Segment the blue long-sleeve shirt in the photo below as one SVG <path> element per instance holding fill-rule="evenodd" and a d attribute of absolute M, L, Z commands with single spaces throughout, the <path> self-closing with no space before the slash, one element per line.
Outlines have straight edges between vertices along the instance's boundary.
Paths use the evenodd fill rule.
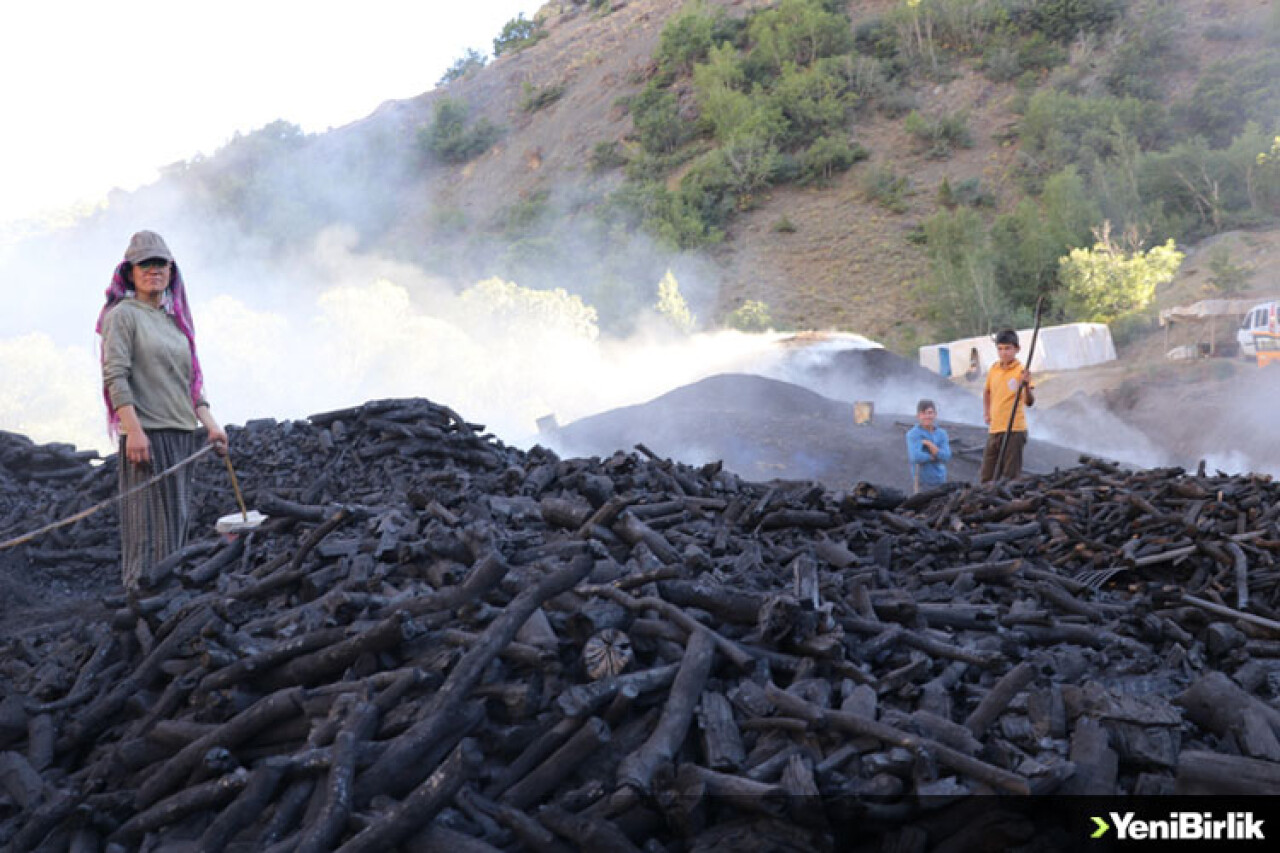
<path fill-rule="evenodd" d="M 918 477 L 916 481 L 920 487 L 941 485 L 946 482 L 946 464 L 952 457 L 948 434 L 942 427 L 929 431 L 917 424 L 907 432 L 906 439 L 909 462 L 914 471 L 918 465 Z M 937 457 L 932 456 L 923 446 L 925 439 L 933 442 L 937 448 Z"/>

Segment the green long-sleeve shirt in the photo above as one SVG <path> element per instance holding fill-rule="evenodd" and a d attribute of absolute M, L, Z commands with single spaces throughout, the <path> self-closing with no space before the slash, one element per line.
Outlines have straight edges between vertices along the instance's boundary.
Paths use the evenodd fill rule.
<path fill-rule="evenodd" d="M 103 380 L 114 407 L 133 406 L 143 429 L 174 429 L 191 430 L 196 427 L 195 405 L 191 397 L 192 360 L 188 340 L 168 313 L 129 297 L 119 302 L 107 313 L 103 323 Z"/>

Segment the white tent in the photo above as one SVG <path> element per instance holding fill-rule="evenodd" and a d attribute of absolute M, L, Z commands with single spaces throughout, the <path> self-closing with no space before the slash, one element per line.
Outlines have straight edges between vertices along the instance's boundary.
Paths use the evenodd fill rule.
<path fill-rule="evenodd" d="M 1117 359 L 1116 352 L 1108 326 L 1098 323 L 1074 323 L 1040 328 L 1033 364 L 1028 366 L 1034 371 L 1058 371 L 1075 369 Z M 981 336 L 919 347 L 919 360 L 921 365 L 943 376 L 965 377 L 971 381 L 981 381 L 997 358 L 993 336 Z M 1020 357 L 1025 361 L 1030 345 L 1033 329 L 1018 330 L 1021 347 Z"/>

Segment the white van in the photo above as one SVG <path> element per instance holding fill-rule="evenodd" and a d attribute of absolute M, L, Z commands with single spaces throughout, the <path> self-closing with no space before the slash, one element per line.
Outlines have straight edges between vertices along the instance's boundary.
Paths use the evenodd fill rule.
<path fill-rule="evenodd" d="M 1240 351 L 1242 357 L 1251 359 L 1256 357 L 1253 333 L 1260 332 L 1280 333 L 1280 319 L 1278 313 L 1280 302 L 1276 301 L 1270 301 L 1253 306 L 1245 316 L 1236 336 Z"/>

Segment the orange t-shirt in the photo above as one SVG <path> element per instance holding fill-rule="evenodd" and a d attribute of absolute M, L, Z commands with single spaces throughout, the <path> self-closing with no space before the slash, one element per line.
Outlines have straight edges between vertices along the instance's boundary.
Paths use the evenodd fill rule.
<path fill-rule="evenodd" d="M 986 379 L 985 392 L 990 395 L 991 420 L 988 432 L 995 434 L 1007 431 L 1014 399 L 1017 393 L 1024 367 L 1016 358 L 1007 368 L 998 360 L 991 366 Z M 1012 431 L 1025 433 L 1028 429 L 1025 417 L 1026 397 L 1024 392 L 1014 420 Z"/>

